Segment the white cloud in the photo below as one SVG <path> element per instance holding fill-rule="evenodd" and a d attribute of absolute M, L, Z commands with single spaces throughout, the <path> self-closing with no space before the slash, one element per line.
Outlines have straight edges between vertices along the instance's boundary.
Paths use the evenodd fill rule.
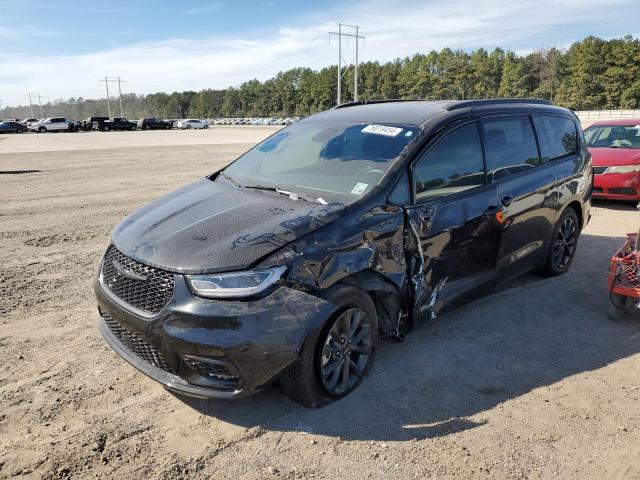
<path fill-rule="evenodd" d="M 312 12 L 299 22 L 299 26 L 286 26 L 258 38 L 243 31 L 236 37 L 216 35 L 198 39 L 174 39 L 115 46 L 105 51 L 85 54 L 25 56 L 11 53 L 0 54 L 0 96 L 5 104 L 23 104 L 25 91 L 40 91 L 51 99 L 74 97 L 101 97 L 104 91 L 99 82 L 100 77 L 119 75 L 127 81 L 125 91 L 140 93 L 209 88 L 222 88 L 254 78 L 267 79 L 279 71 L 299 66 L 317 68 L 337 63 L 337 44 L 333 41 L 329 44 L 328 31 L 337 29 L 334 20 L 360 24 L 362 34 L 367 37 L 360 55 L 361 61 L 374 60 L 384 61 L 444 47 L 467 48 L 515 45 L 518 51 L 557 44 L 564 45 L 580 38 L 565 38 L 557 33 L 574 26 L 580 37 L 600 32 L 579 27 L 583 24 L 598 26 L 615 20 L 617 12 L 623 12 L 634 3 L 627 0 L 537 0 L 478 0 L 432 0 L 427 4 L 408 1 L 394 4 L 387 1 L 368 0 L 337 10 Z M 353 54 L 345 53 L 345 59 L 350 60 Z M 612 3 L 617 3 L 622 8 L 612 8 Z M 560 39 L 551 43 L 547 38 Z"/>
<path fill-rule="evenodd" d="M 194 7 L 184 12 L 184 14 L 189 15 L 195 15 L 199 14 L 208 13 L 218 10 L 222 5 L 221 3 L 217 2 L 216 3 L 212 3 L 200 5 L 201 6 Z"/>

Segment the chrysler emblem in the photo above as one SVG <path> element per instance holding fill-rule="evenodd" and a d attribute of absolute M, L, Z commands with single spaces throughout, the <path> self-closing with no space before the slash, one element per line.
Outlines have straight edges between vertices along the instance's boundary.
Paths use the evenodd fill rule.
<path fill-rule="evenodd" d="M 112 260 L 112 264 L 118 273 L 124 277 L 132 280 L 143 281 L 147 280 L 147 276 L 137 273 L 127 269 L 116 260 Z"/>

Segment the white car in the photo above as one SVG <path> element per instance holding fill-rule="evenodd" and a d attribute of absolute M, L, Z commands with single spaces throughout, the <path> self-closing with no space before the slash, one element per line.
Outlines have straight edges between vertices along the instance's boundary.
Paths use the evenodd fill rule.
<path fill-rule="evenodd" d="M 203 129 L 209 127 L 200 120 L 196 119 L 187 119 L 185 120 L 179 120 L 176 124 L 177 129 Z"/>
<path fill-rule="evenodd" d="M 76 131 L 76 124 L 73 120 L 69 120 L 65 118 L 61 117 L 50 117 L 36 122 L 30 123 L 28 127 L 30 131 L 35 131 L 41 133 L 45 133 L 51 131 Z"/>

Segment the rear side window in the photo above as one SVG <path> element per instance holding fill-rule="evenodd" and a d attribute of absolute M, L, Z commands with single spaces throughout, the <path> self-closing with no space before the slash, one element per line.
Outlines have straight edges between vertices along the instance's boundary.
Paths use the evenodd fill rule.
<path fill-rule="evenodd" d="M 536 127 L 540 144 L 541 155 L 544 160 L 551 160 L 578 152 L 578 141 L 577 130 L 575 122 L 568 118 L 558 116 L 540 115 L 535 118 Z"/>
<path fill-rule="evenodd" d="M 482 149 L 477 124 L 473 123 L 459 128 L 449 133 L 444 137 L 418 161 L 413 170 L 413 178 L 417 200 L 435 196 L 449 195 L 484 184 L 484 167 Z"/>
<path fill-rule="evenodd" d="M 523 116 L 502 117 L 486 119 L 481 122 L 481 127 L 483 132 L 488 178 L 492 181 L 536 167 L 543 163 L 539 157 L 537 145 L 529 116 Z"/>

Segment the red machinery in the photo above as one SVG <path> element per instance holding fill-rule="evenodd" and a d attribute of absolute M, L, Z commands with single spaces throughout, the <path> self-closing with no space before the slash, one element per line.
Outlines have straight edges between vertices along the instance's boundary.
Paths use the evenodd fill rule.
<path fill-rule="evenodd" d="M 608 284 L 610 295 L 609 307 L 607 313 L 610 319 L 617 320 L 624 318 L 626 314 L 634 312 L 640 312 L 640 256 L 639 233 L 627 234 L 627 239 L 623 245 L 618 250 L 611 259 L 610 269 L 608 279 Z"/>

